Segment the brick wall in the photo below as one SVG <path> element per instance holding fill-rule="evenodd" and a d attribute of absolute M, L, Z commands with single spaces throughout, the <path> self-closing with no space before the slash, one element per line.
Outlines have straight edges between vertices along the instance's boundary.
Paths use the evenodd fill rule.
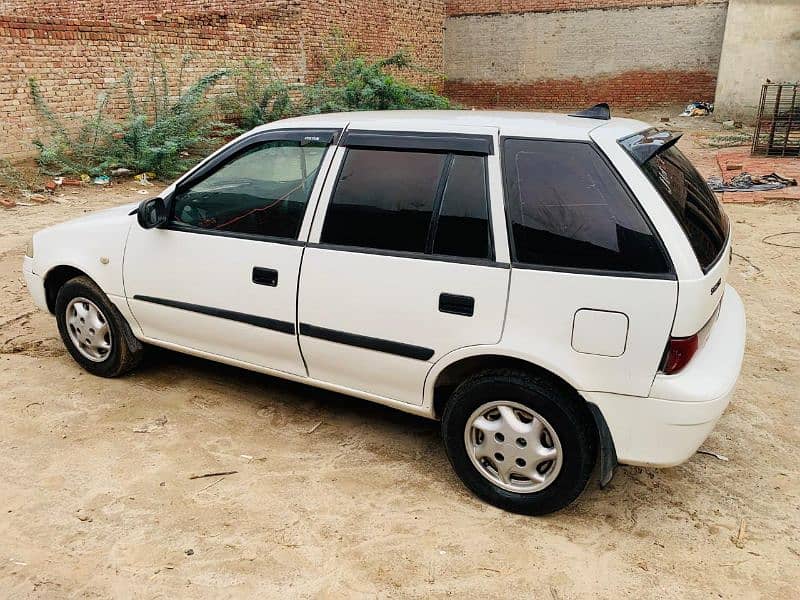
<path fill-rule="evenodd" d="M 118 109 L 125 92 L 120 80 L 126 68 L 145 75 L 155 55 L 164 59 L 173 81 L 177 81 L 181 55 L 191 53 L 194 57 L 182 75 L 185 84 L 214 69 L 233 65 L 245 58 L 270 59 L 278 73 L 291 82 L 306 83 L 318 73 L 335 28 L 369 55 L 383 55 L 408 47 L 422 66 L 436 74 L 442 71 L 443 0 L 318 0 L 233 1 L 183 0 L 112 2 L 105 0 L 78 0 L 70 4 L 53 0 L 6 0 L 0 2 L 0 90 L 0 157 L 18 159 L 36 153 L 31 141 L 42 134 L 41 122 L 30 97 L 28 78 L 35 77 L 52 111 L 70 121 L 92 113 L 104 94 L 110 93 L 112 110 Z M 147 95 L 148 81 L 141 77 L 134 86 L 138 96 Z M 435 74 L 416 76 L 423 83 L 434 84 L 439 81 Z"/>
<path fill-rule="evenodd" d="M 483 14 L 507 14 L 531 12 L 547 12 L 630 8 L 645 6 L 659 7 L 695 5 L 727 1 L 725 0 L 447 0 L 447 16 L 457 16 Z"/>
<path fill-rule="evenodd" d="M 445 93 L 468 106 L 520 108 L 578 107 L 601 101 L 624 107 L 642 107 L 657 104 L 684 104 L 694 100 L 713 100 L 727 6 L 725 0 L 593 0 L 582 2 L 571 0 L 449 0 L 445 37 Z"/>

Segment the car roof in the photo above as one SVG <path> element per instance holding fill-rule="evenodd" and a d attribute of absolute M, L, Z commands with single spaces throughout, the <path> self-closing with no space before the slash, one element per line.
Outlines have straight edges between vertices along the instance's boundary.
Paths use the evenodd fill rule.
<path fill-rule="evenodd" d="M 463 132 L 471 128 L 491 128 L 499 130 L 500 135 L 554 139 L 577 140 L 589 140 L 591 130 L 610 124 L 622 132 L 634 133 L 649 127 L 645 122 L 613 117 L 607 120 L 571 116 L 564 114 L 540 112 L 479 110 L 388 110 L 384 111 L 359 111 L 308 115 L 276 121 L 256 128 L 253 132 L 273 129 L 302 127 L 325 128 L 375 129 L 405 131 L 446 131 Z"/>

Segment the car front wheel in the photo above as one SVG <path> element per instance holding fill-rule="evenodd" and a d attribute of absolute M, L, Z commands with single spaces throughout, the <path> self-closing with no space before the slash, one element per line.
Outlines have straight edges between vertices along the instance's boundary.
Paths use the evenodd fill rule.
<path fill-rule="evenodd" d="M 468 488 L 481 498 L 493 505 L 516 513 L 539 515 L 556 511 L 568 505 L 580 495 L 587 483 L 593 469 L 596 457 L 596 434 L 590 413 L 579 397 L 546 378 L 518 371 L 488 371 L 469 378 L 456 389 L 446 406 L 442 418 L 442 431 L 447 454 L 456 472 Z"/>
<path fill-rule="evenodd" d="M 106 377 L 115 377 L 131 370 L 140 362 L 144 350 L 142 344 L 134 336 L 125 320 L 107 297 L 90 278 L 82 276 L 69 280 L 61 287 L 56 298 L 55 308 L 57 323 L 62 340 L 73 358 L 86 370 L 95 375 Z"/>

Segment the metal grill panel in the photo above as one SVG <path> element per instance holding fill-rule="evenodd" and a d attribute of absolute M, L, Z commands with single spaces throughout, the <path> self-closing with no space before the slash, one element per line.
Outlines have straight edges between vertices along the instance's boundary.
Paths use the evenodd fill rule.
<path fill-rule="evenodd" d="M 794 83 L 783 83 L 777 84 L 769 83 L 762 86 L 758 115 L 753 139 L 752 154 L 772 156 L 788 156 L 795 157 L 800 156 L 800 89 L 800 84 Z"/>

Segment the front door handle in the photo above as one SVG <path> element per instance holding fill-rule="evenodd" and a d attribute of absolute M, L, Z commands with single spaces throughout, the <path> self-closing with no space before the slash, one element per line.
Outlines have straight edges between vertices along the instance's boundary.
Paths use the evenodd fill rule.
<path fill-rule="evenodd" d="M 474 313 L 474 309 L 475 301 L 474 297 L 468 296 L 445 293 L 441 293 L 439 297 L 439 312 L 472 317 Z"/>
<path fill-rule="evenodd" d="M 267 286 L 276 287 L 278 283 L 278 271 L 274 269 L 258 267 L 254 267 L 252 273 L 252 282 L 258 285 L 265 285 Z"/>

